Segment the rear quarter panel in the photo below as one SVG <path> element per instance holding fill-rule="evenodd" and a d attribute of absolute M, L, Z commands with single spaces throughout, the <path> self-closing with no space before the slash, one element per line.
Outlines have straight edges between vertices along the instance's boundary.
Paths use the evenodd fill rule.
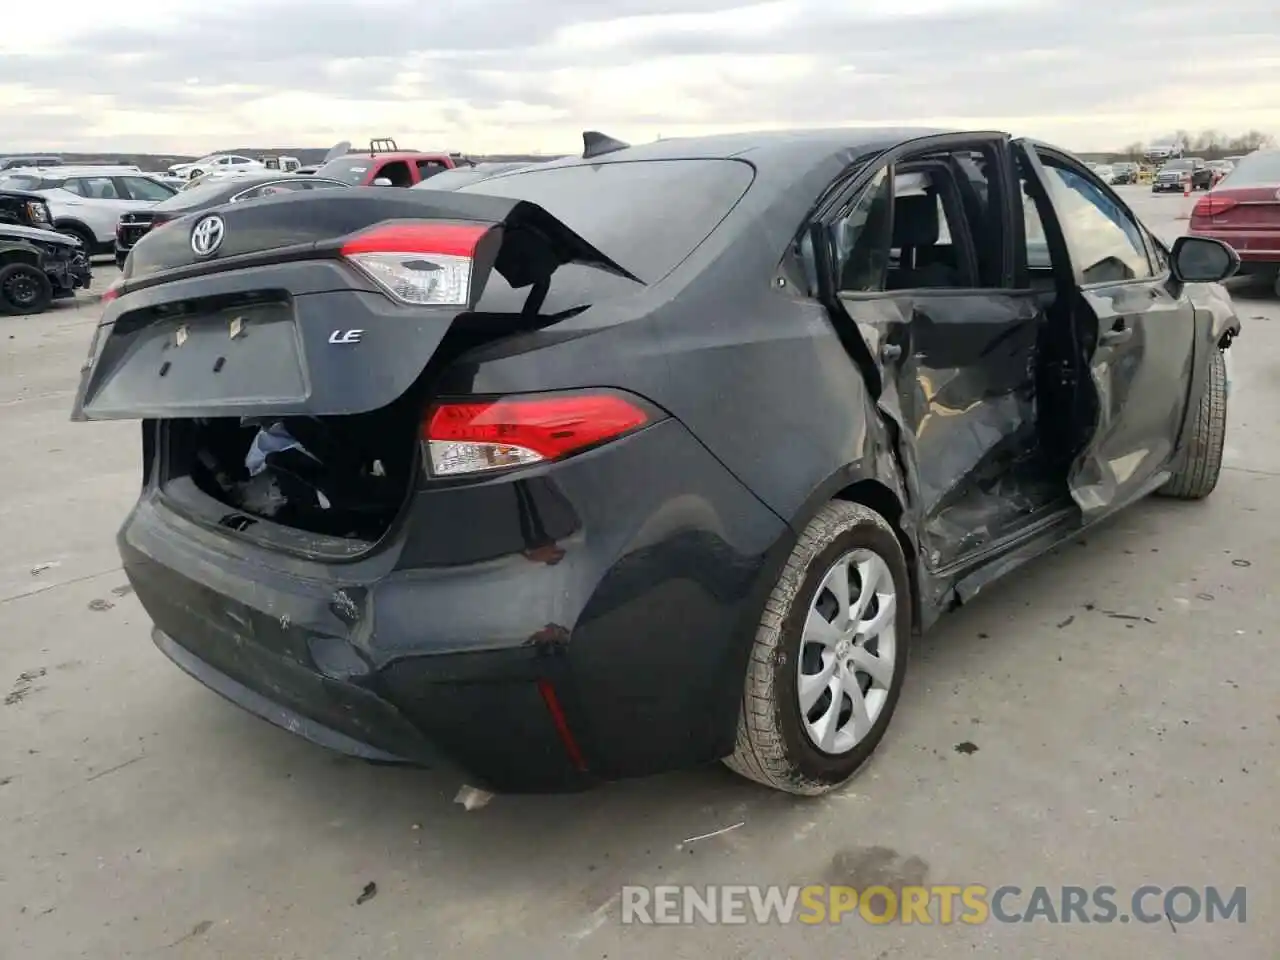
<path fill-rule="evenodd" d="M 473 352 L 448 373 L 440 392 L 501 393 L 610 385 L 643 395 L 676 417 L 767 506 L 794 527 L 802 527 L 828 494 L 860 479 L 883 479 L 893 489 L 898 477 L 886 475 L 884 430 L 863 376 L 825 307 L 801 291 L 780 266 L 810 205 L 842 167 L 838 162 L 778 201 L 764 206 L 749 193 L 701 246 L 666 278 L 632 297 L 601 304 L 543 331 Z"/>

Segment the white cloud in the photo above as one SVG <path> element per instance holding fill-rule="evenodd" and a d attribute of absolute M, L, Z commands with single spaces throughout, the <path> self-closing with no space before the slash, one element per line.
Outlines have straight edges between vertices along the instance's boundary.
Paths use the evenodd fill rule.
<path fill-rule="evenodd" d="M 81 0 L 63 0 L 56 29 L 0 33 L 0 121 L 8 132 L 4 149 L 133 150 L 196 153 L 233 145 L 312 146 L 391 135 L 403 144 L 474 151 L 573 150 L 583 128 L 603 129 L 625 139 L 786 126 L 901 124 L 1010 129 L 1083 150 L 1111 147 L 1179 129 L 1280 132 L 1280 23 L 1271 0 L 1235 0 L 1230 16 L 1205 17 L 1201 0 L 1111 0 L 1106 5 L 1073 0 L 666 0 L 431 0 L 116 0 L 109 9 Z"/>

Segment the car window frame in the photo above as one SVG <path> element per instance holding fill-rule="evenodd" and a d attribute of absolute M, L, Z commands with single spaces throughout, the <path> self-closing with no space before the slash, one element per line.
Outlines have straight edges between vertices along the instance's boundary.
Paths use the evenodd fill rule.
<path fill-rule="evenodd" d="M 893 164 L 890 173 L 893 190 L 892 202 L 897 203 L 897 178 L 915 171 L 900 174 L 900 167 L 926 164 L 931 169 L 920 172 L 930 179 L 933 195 L 937 200 L 940 220 L 947 231 L 948 245 L 957 251 L 957 259 L 966 261 L 963 266 L 975 282 L 971 285 L 952 287 L 911 287 L 883 291 L 895 293 L 916 292 L 927 290 L 978 290 L 983 289 L 976 238 L 954 172 L 945 161 L 914 161 L 909 159 Z M 892 263 L 893 239 L 893 219 L 890 215 L 890 263 Z M 951 221 L 952 214 L 958 216 L 958 224 L 954 226 Z M 945 185 L 938 183 L 935 176 L 945 177 Z M 890 277 L 886 268 L 885 281 Z M 957 225 L 962 235 L 956 235 Z"/>
<path fill-rule="evenodd" d="M 1026 146 L 1035 156 L 1042 168 L 1057 166 L 1069 170 L 1084 179 L 1105 196 L 1117 204 L 1119 210 L 1130 219 L 1142 241 L 1142 252 L 1147 264 L 1148 274 L 1144 276 L 1112 280 L 1086 281 L 1072 249 L 1072 242 L 1065 222 L 1054 202 L 1052 190 L 1048 191 L 1048 201 L 1066 246 L 1074 285 L 1080 289 L 1098 289 L 1134 283 L 1147 283 L 1160 277 L 1150 243 L 1150 233 L 1127 203 L 1104 182 L 1072 156 L 1045 144 L 1028 141 Z M 1045 176 L 1043 169 L 1038 175 Z M 1051 246 L 1050 255 L 1052 260 L 1053 252 Z"/>
<path fill-rule="evenodd" d="M 808 276 L 810 271 L 823 274 L 811 295 L 860 300 L 909 296 L 914 298 L 985 296 L 1016 293 L 1015 262 L 1017 229 L 1014 223 L 1011 201 L 1011 159 L 1009 135 L 998 131 L 972 131 L 930 135 L 905 142 L 871 156 L 864 155 L 843 170 L 818 197 L 813 212 L 799 228 L 790 249 L 801 267 L 800 276 Z M 841 291 L 837 265 L 830 246 L 809 265 L 802 250 L 807 237 L 815 226 L 830 230 L 839 212 L 852 206 L 886 168 L 939 153 L 976 152 L 990 152 L 995 162 L 993 168 L 985 173 L 988 180 L 988 204 L 997 203 L 1001 229 L 999 257 L 1001 285 L 994 287 L 922 288 L 870 291 Z M 971 224 L 966 215 L 962 222 L 975 256 L 977 251 Z"/>

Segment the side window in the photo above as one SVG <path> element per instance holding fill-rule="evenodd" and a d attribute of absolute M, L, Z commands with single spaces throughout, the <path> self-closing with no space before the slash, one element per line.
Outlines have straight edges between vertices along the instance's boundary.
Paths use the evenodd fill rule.
<path fill-rule="evenodd" d="M 1019 179 L 1023 217 L 1026 261 L 1028 269 L 1034 273 L 1048 273 L 1052 266 L 1047 237 L 1039 210 L 1034 199 L 1027 186 L 1027 172 L 1020 162 L 1019 167 Z"/>
<path fill-rule="evenodd" d="M 69 179 L 62 182 L 60 185 L 62 189 L 77 196 L 86 196 L 81 180 L 77 179 Z M 59 184 L 51 184 L 55 186 L 59 186 Z"/>
<path fill-rule="evenodd" d="M 376 177 L 384 177 L 390 180 L 394 187 L 409 187 L 413 185 L 413 179 L 407 161 L 392 161 L 383 165 Z"/>
<path fill-rule="evenodd" d="M 416 165 L 421 179 L 424 180 L 436 174 L 448 169 L 443 163 L 437 160 L 419 160 Z"/>
<path fill-rule="evenodd" d="M 144 177 L 125 177 L 119 178 L 132 199 L 140 201 L 162 201 L 173 195 L 173 191 L 163 185 Z"/>
<path fill-rule="evenodd" d="M 909 164 L 894 173 L 892 246 L 886 285 L 889 290 L 973 288 L 978 285 L 966 244 L 971 234 L 959 190 L 948 168 L 940 160 L 918 165 Z"/>
<path fill-rule="evenodd" d="M 120 199 L 112 178 L 100 176 L 94 177 L 74 178 L 66 181 L 66 188 L 77 195 L 92 199 Z M 78 189 L 72 189 L 72 184 L 76 185 Z"/>
<path fill-rule="evenodd" d="M 887 168 L 880 171 L 872 181 L 840 216 L 833 225 L 831 238 L 839 290 L 847 292 L 871 292 L 883 290 L 891 245 L 892 178 Z"/>
<path fill-rule="evenodd" d="M 1139 225 L 1124 209 L 1094 184 L 1073 170 L 1056 164 L 1051 158 L 1041 157 L 1048 180 L 1049 194 L 1067 240 L 1073 262 L 1084 284 L 1114 282 L 1151 277 L 1153 273 Z"/>

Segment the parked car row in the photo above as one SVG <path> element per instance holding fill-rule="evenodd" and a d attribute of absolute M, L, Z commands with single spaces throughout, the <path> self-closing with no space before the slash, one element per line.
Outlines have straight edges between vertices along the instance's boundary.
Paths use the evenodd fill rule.
<path fill-rule="evenodd" d="M 1208 194 L 1198 200 L 1190 216 L 1189 235 L 1219 240 L 1233 247 L 1241 261 L 1240 273 L 1261 277 L 1273 283 L 1276 295 L 1280 297 L 1280 150 L 1261 150 L 1242 157 Z"/>
<path fill-rule="evenodd" d="M 0 266 L 17 257 L 30 266 L 0 275 L 0 309 L 13 313 L 39 313 L 56 297 L 69 296 L 90 282 L 90 257 L 111 253 L 121 269 L 137 241 L 151 230 L 170 221 L 222 205 L 281 193 L 355 187 L 415 187 L 447 171 L 464 174 L 477 167 L 457 153 L 400 151 L 392 139 L 371 141 L 368 151 L 352 151 L 350 143 L 337 144 L 319 165 L 304 169 L 294 156 L 252 158 L 229 154 L 210 155 L 188 164 L 176 164 L 163 173 L 145 173 L 135 166 L 71 166 L 53 157 L 20 157 L 0 171 L 0 242 L 3 255 Z"/>

